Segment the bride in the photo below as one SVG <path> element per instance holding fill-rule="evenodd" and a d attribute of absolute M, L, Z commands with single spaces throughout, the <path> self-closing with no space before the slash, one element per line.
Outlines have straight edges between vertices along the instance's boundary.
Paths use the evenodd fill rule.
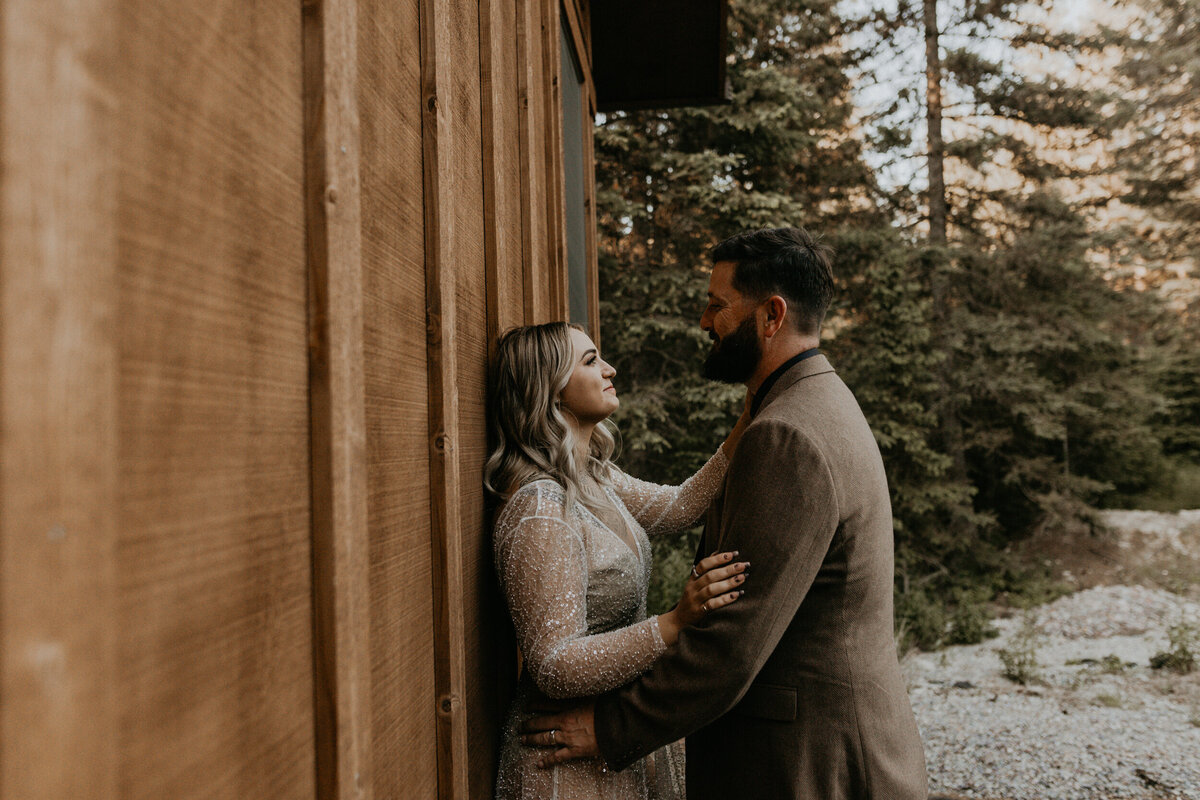
<path fill-rule="evenodd" d="M 620 405 L 612 381 L 615 372 L 582 329 L 562 322 L 514 328 L 501 337 L 491 373 L 490 424 L 497 444 L 485 467 L 485 487 L 503 503 L 496 513 L 493 545 L 497 570 L 524 661 L 523 673 L 503 731 L 496 796 L 500 800 L 555 798 L 585 800 L 596 798 L 683 800 L 685 775 L 682 743 L 670 744 L 621 772 L 609 771 L 598 758 L 541 769 L 538 750 L 521 745 L 517 727 L 548 699 L 597 695 L 633 680 L 674 644 L 682 628 L 739 597 L 749 564 L 735 561 L 736 553 L 719 553 L 698 562 L 676 608 L 647 619 L 646 602 L 652 554 L 647 536 L 688 527 L 700 517 L 721 487 L 728 462 L 747 422 L 744 414 L 722 446 L 695 475 L 676 488 L 647 483 L 625 474 L 609 460 L 616 445 L 605 420 Z"/>

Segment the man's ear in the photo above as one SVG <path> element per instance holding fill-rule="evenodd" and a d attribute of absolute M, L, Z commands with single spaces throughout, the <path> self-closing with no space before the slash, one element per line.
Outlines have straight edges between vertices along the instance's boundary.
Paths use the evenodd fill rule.
<path fill-rule="evenodd" d="M 768 339 L 775 335 L 783 327 L 788 310 L 786 300 L 780 296 L 774 294 L 764 304 L 765 316 L 763 328 L 764 337 Z"/>

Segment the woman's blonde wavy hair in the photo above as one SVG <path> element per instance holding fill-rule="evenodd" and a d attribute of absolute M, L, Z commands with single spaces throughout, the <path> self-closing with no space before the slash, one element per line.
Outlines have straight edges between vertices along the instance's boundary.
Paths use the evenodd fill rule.
<path fill-rule="evenodd" d="M 528 481 L 549 477 L 565 488 L 567 509 L 580 499 L 593 506 L 607 503 L 599 490 L 580 481 L 586 471 L 600 486 L 611 483 L 611 459 L 617 446 L 615 427 L 607 419 L 593 429 L 586 465 L 577 463 L 573 432 L 558 401 L 574 370 L 574 354 L 569 329 L 582 327 L 558 322 L 512 328 L 500 337 L 490 371 L 489 392 L 489 419 L 495 445 L 484 466 L 484 485 L 489 492 L 503 502 Z"/>

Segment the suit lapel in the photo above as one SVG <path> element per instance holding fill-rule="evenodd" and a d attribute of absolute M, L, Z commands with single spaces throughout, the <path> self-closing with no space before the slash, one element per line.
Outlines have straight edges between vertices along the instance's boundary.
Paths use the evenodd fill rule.
<path fill-rule="evenodd" d="M 758 410 L 756 418 L 776 399 L 804 379 L 816 375 L 835 372 L 827 357 L 821 354 L 799 362 L 782 375 L 769 390 Z M 701 541 L 701 550 L 696 560 L 721 549 L 725 535 L 726 523 L 723 511 L 725 505 L 724 501 L 732 470 L 732 468 L 726 473 L 721 493 L 710 506 Z"/>
<path fill-rule="evenodd" d="M 783 393 L 803 379 L 817 375 L 835 371 L 825 355 L 821 354 L 801 361 L 793 366 L 779 378 L 769 390 L 759 407 L 756 417 L 760 415 L 766 407 Z"/>

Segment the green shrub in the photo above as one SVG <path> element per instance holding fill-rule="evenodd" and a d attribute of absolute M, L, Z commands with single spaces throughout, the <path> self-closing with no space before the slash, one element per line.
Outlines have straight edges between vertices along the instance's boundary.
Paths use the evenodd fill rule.
<path fill-rule="evenodd" d="M 899 593 L 896 598 L 896 620 L 900 650 L 904 651 L 914 646 L 926 651 L 935 650 L 944 644 L 948 624 L 947 611 L 942 602 L 929 596 L 923 588 L 913 588 L 906 592 Z"/>
<path fill-rule="evenodd" d="M 1040 666 L 1037 660 L 1036 652 L 1041 643 L 1041 635 L 1036 631 L 1035 618 L 1032 613 L 1026 613 L 1021 627 L 1010 639 L 1008 647 L 996 649 L 1003 666 L 1003 674 L 1007 679 L 1023 685 L 1040 680 Z"/>
<path fill-rule="evenodd" d="M 1168 629 L 1168 650 L 1156 653 L 1150 660 L 1151 667 L 1155 669 L 1167 669 L 1180 673 L 1190 673 L 1195 669 L 1197 653 L 1200 653 L 1200 630 L 1196 626 L 1185 621 L 1177 624 Z"/>
<path fill-rule="evenodd" d="M 950 615 L 949 627 L 945 640 L 947 644 L 977 644 L 987 639 L 996 637 L 999 633 L 992 624 L 990 610 L 987 604 L 988 594 L 985 590 L 959 590 L 955 592 L 955 603 Z"/>

